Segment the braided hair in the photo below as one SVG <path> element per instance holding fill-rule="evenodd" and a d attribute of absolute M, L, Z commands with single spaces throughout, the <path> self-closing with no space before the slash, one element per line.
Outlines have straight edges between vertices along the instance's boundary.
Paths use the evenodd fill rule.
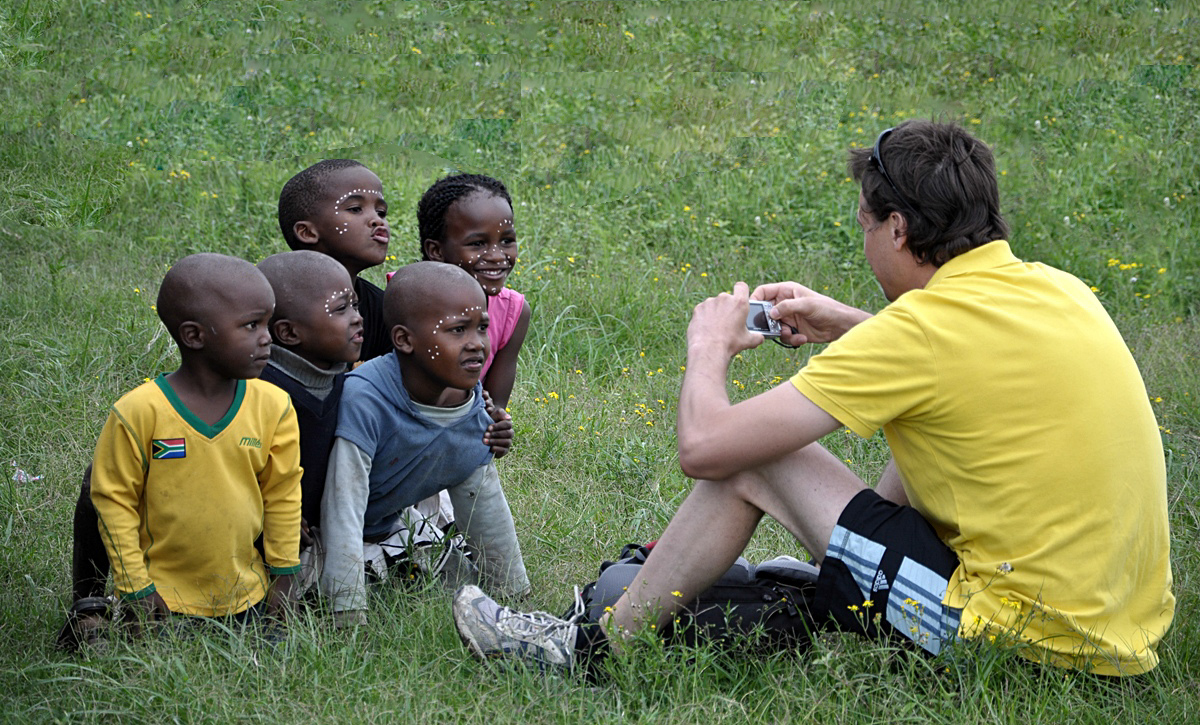
<path fill-rule="evenodd" d="M 294 250 L 307 248 L 295 237 L 294 228 L 297 222 L 313 220 L 325 189 L 324 182 L 331 174 L 345 169 L 365 166 L 361 163 L 351 159 L 327 159 L 312 165 L 297 174 L 287 181 L 281 190 L 278 207 L 278 218 L 281 230 L 288 246 Z"/>
<path fill-rule="evenodd" d="M 452 206 L 458 201 L 475 193 L 484 193 L 502 198 L 512 207 L 512 201 L 507 189 L 501 181 L 485 175 L 469 174 L 458 174 L 445 177 L 434 183 L 423 195 L 418 205 L 418 220 L 422 260 L 430 259 L 426 254 L 424 240 L 429 239 L 443 241 L 445 232 L 445 217 Z"/>

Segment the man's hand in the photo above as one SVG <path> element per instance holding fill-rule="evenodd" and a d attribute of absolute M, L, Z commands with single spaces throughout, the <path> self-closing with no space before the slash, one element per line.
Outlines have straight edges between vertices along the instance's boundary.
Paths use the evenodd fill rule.
<path fill-rule="evenodd" d="M 144 633 L 149 623 L 164 621 L 170 616 L 170 610 L 162 598 L 156 591 L 138 600 L 124 602 L 127 608 L 121 618 L 123 624 L 130 637 L 137 638 Z"/>
<path fill-rule="evenodd" d="M 771 316 L 790 327 L 792 331 L 785 331 L 780 339 L 784 343 L 795 346 L 807 343 L 817 343 L 830 342 L 839 338 L 852 327 L 872 316 L 871 314 L 847 305 L 794 282 L 782 282 L 758 286 L 751 295 L 751 299 L 770 301 L 773 306 Z"/>
<path fill-rule="evenodd" d="M 494 421 L 487 429 L 484 434 L 483 443 L 490 447 L 495 458 L 501 458 L 511 450 L 513 435 L 513 429 L 510 413 L 494 404 L 486 388 L 483 392 L 485 409 Z"/>
<path fill-rule="evenodd" d="M 267 599 L 266 616 L 285 622 L 293 611 L 294 603 L 292 592 L 295 583 L 294 574 L 275 576 L 269 588 Z"/>
<path fill-rule="evenodd" d="M 749 289 L 746 283 L 737 281 L 732 294 L 726 293 L 704 300 L 694 310 L 687 332 L 689 367 L 693 362 L 693 355 L 713 354 L 723 356 L 725 362 L 744 350 L 754 348 L 763 343 L 764 338 L 761 334 L 750 332 L 746 327 L 746 319 L 749 309 Z"/>

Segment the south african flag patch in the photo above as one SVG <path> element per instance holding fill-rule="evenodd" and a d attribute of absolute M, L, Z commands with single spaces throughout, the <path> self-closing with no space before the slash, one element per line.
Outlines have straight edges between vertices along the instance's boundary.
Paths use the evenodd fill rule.
<path fill-rule="evenodd" d="M 186 458 L 186 444 L 184 438 L 176 438 L 174 439 L 153 439 L 152 442 L 153 449 L 152 454 L 152 458 L 157 460 Z"/>

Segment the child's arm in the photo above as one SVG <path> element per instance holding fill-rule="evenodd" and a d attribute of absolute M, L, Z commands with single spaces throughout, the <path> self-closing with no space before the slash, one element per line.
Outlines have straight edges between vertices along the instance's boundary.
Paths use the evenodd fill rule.
<path fill-rule="evenodd" d="M 258 476 L 263 505 L 263 548 L 265 563 L 273 579 L 268 596 L 268 614 L 275 616 L 286 616 L 290 603 L 290 594 L 293 575 L 300 570 L 299 547 L 301 519 L 301 477 L 299 433 L 297 415 L 290 405 L 274 431 L 266 464 Z"/>
<path fill-rule="evenodd" d="M 511 421 L 511 416 L 505 409 L 495 405 L 488 391 L 483 389 L 483 400 L 485 409 L 493 421 L 484 432 L 483 443 L 490 448 L 495 458 L 500 458 L 507 454 L 511 448 L 513 436 L 513 427 Z"/>
<path fill-rule="evenodd" d="M 117 594 L 124 600 L 135 601 L 155 595 L 159 602 L 153 582 L 150 578 L 140 543 L 140 531 L 144 489 L 148 464 L 146 446 L 124 418 L 113 409 L 99 437 L 93 463 L 91 486 L 91 497 L 97 516 L 100 536 L 107 551 Z"/>
<path fill-rule="evenodd" d="M 519 597 L 528 594 L 531 588 L 516 533 L 513 518 L 499 479 L 494 461 L 481 466 L 465 481 L 448 489 L 457 525 L 467 538 L 468 546 L 480 556 L 478 563 L 483 585 L 508 597 Z"/>
<path fill-rule="evenodd" d="M 321 592 L 332 599 L 332 608 L 339 626 L 346 624 L 365 623 L 367 604 L 364 573 L 363 550 L 363 525 L 369 493 L 369 478 L 372 462 L 371 457 L 345 438 L 337 437 L 331 452 L 321 510 L 321 530 L 325 545 L 325 556 L 321 579 Z"/>
<path fill-rule="evenodd" d="M 291 574 L 274 576 L 268 591 L 266 615 L 277 619 L 285 619 L 291 614 L 294 605 L 293 592 L 295 576 Z"/>
<path fill-rule="evenodd" d="M 482 384 L 499 408 L 507 407 L 515 382 L 518 354 L 526 336 L 531 316 L 531 306 L 525 301 L 512 334 L 505 346 L 495 352 L 495 357 Z"/>
<path fill-rule="evenodd" d="M 503 457 L 511 449 L 513 436 L 513 426 L 511 420 L 511 415 L 502 409 L 496 408 L 493 416 L 494 420 L 484 432 L 483 443 L 490 448 L 495 458 Z"/>

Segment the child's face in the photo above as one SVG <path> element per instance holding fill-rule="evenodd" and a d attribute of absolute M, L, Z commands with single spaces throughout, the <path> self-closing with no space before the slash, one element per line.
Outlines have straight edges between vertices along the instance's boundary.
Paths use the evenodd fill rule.
<path fill-rule="evenodd" d="M 405 385 L 416 400 L 423 402 L 436 400 L 446 388 L 469 390 L 478 382 L 491 345 L 486 333 L 488 325 L 486 299 L 480 288 L 465 281 L 440 290 L 408 328 L 407 345 L 400 350 L 410 358 L 414 370 L 405 374 Z"/>
<path fill-rule="evenodd" d="M 365 270 L 383 263 L 387 255 L 390 232 L 386 219 L 387 207 L 379 178 L 366 167 L 350 167 L 332 173 L 327 182 L 327 192 L 319 203 L 317 212 L 311 223 L 316 237 L 314 249 L 332 257 L 341 263 L 353 277 Z"/>
<path fill-rule="evenodd" d="M 246 275 L 230 282 L 230 287 L 212 299 L 201 323 L 205 331 L 204 344 L 199 352 L 210 368 L 222 376 L 233 379 L 258 378 L 269 360 L 271 339 L 268 325 L 274 309 L 274 295 L 269 283 L 260 275 Z"/>
<path fill-rule="evenodd" d="M 502 197 L 485 192 L 478 192 L 462 198 L 450 206 L 445 218 L 445 237 L 443 241 L 426 240 L 426 251 L 430 259 L 455 264 L 474 276 L 488 296 L 494 296 L 500 293 L 517 260 L 518 244 L 514 226 L 512 208 Z"/>
<path fill-rule="evenodd" d="M 358 360 L 363 342 L 363 320 L 358 310 L 357 298 L 354 293 L 349 275 L 343 270 L 336 270 L 337 274 L 331 274 L 312 289 L 312 296 L 303 302 L 298 314 L 291 320 L 292 332 L 300 340 L 291 350 L 317 367 L 326 370 L 340 363 L 352 363 Z"/>

